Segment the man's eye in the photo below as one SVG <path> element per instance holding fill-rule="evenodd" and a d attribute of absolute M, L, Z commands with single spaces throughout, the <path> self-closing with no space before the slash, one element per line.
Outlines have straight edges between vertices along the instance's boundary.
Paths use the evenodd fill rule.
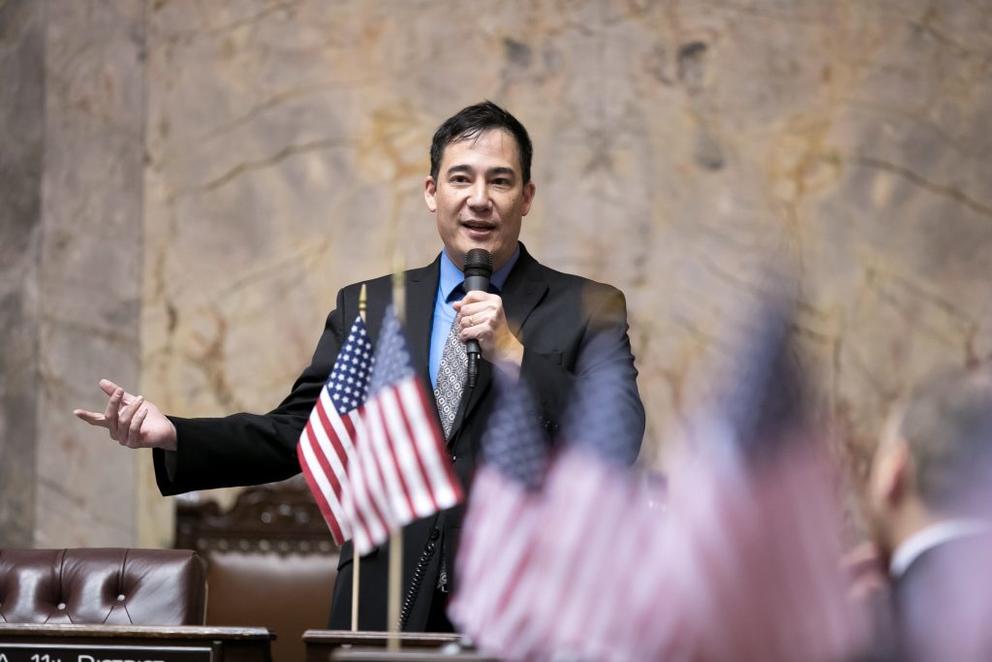
<path fill-rule="evenodd" d="M 506 178 L 498 178 L 493 181 L 494 185 L 502 187 L 509 187 L 511 184 L 510 180 Z"/>
<path fill-rule="evenodd" d="M 454 183 L 466 183 L 469 181 L 467 177 L 463 175 L 457 175 L 452 177 L 450 181 Z"/>

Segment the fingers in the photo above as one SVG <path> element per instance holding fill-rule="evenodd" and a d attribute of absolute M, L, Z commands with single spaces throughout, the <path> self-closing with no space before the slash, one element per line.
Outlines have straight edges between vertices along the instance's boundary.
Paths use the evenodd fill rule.
<path fill-rule="evenodd" d="M 497 322 L 503 318 L 502 301 L 497 297 L 493 300 L 489 300 L 467 304 L 462 306 L 458 312 L 461 318 L 461 324 L 462 328 L 467 328 L 489 322 Z"/>
<path fill-rule="evenodd" d="M 855 570 L 859 570 L 863 568 L 881 567 L 881 561 L 878 549 L 872 542 L 867 542 L 858 545 L 844 555 L 841 563 L 846 567 Z"/>
<path fill-rule="evenodd" d="M 81 409 L 75 409 L 73 412 L 77 417 L 91 425 L 103 427 L 108 427 L 105 416 L 99 413 Z"/>
<path fill-rule="evenodd" d="M 141 427 L 149 411 L 147 407 L 140 410 L 133 418 L 128 428 L 127 439 L 122 444 L 132 448 L 139 447 L 140 435 Z"/>
<path fill-rule="evenodd" d="M 472 339 L 479 341 L 484 356 L 491 361 L 499 359 L 506 353 L 505 347 L 510 347 L 514 356 L 522 355 L 522 348 L 510 332 L 504 311 L 501 296 L 478 291 L 468 292 L 462 300 L 454 305 L 459 318 L 459 337 L 462 342 Z"/>
<path fill-rule="evenodd" d="M 112 392 L 104 413 L 104 418 L 106 422 L 106 427 L 109 429 L 111 438 L 115 440 L 120 440 L 117 434 L 120 408 L 124 390 L 118 387 Z"/>
<path fill-rule="evenodd" d="M 137 396 L 130 404 L 121 409 L 118 416 L 115 439 L 123 445 L 128 445 L 131 425 L 134 417 L 144 402 L 143 396 Z"/>
<path fill-rule="evenodd" d="M 493 331 L 496 326 L 496 317 L 485 313 L 474 314 L 476 315 L 463 316 L 460 323 L 461 337 L 463 339 L 471 337 L 478 337 L 478 335 Z"/>
<path fill-rule="evenodd" d="M 455 302 L 453 306 L 455 310 L 461 312 L 462 308 L 488 304 L 498 306 L 502 306 L 502 300 L 499 295 L 480 291 L 470 291 L 459 301 Z"/>
<path fill-rule="evenodd" d="M 111 438 L 123 445 L 131 447 L 139 447 L 141 438 L 141 427 L 149 412 L 148 407 L 142 407 L 145 403 L 143 396 L 133 396 L 110 380 L 102 379 L 98 385 L 109 397 L 104 414 L 83 409 L 74 409 L 74 415 L 91 425 L 107 428 Z"/>
<path fill-rule="evenodd" d="M 453 306 L 457 309 L 462 306 L 493 299 L 500 300 L 500 296 L 479 290 L 474 290 L 466 293 L 466 295 L 459 301 L 454 303 Z"/>
<path fill-rule="evenodd" d="M 133 400 L 135 396 L 125 391 L 123 388 L 111 381 L 106 379 L 100 379 L 99 386 L 107 396 L 112 396 L 116 390 L 120 389 L 123 394 L 122 400 L 124 404 L 130 404 Z"/>
<path fill-rule="evenodd" d="M 502 310 L 499 302 L 480 302 L 474 304 L 463 306 L 459 312 L 460 318 L 460 325 L 463 329 L 487 323 L 497 323 L 502 317 Z"/>

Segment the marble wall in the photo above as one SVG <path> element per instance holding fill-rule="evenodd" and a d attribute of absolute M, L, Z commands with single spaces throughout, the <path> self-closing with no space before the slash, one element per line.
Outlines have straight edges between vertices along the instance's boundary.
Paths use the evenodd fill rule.
<path fill-rule="evenodd" d="M 35 466 L 38 414 L 37 339 L 39 322 L 37 304 L 38 240 L 40 229 L 43 129 L 37 118 L 44 115 L 44 12 L 39 5 L 26 2 L 0 4 L 0 146 L 0 186 L 3 194 L 0 210 L 0 377 L 0 546 L 31 546 L 35 522 Z"/>
<path fill-rule="evenodd" d="M 3 257 L 3 413 L 0 423 L 0 517 L 2 544 L 43 547 L 134 544 L 137 538 L 136 503 L 139 495 L 134 456 L 73 418 L 73 407 L 98 405 L 96 381 L 103 373 L 129 383 L 138 382 L 140 354 L 141 265 L 143 260 L 144 4 L 138 0 L 43 2 L 15 0 L 0 4 L 0 56 L 3 94 L 2 191 L 15 204 L 5 209 L 0 233 Z"/>
<path fill-rule="evenodd" d="M 757 287 L 757 263 L 775 261 L 794 274 L 802 303 L 798 325 L 839 426 L 861 442 L 872 438 L 881 409 L 907 385 L 938 363 L 982 360 L 992 352 L 992 310 L 984 283 L 992 258 L 990 168 L 990 2 L 762 2 L 501 2 L 482 11 L 470 2 L 322 3 L 227 3 L 224 8 L 176 0 L 155 4 L 149 14 L 149 147 L 144 326 L 144 388 L 171 408 L 199 415 L 275 404 L 309 355 L 337 286 L 390 269 L 397 236 L 407 265 L 425 263 L 437 249 L 434 227 L 419 195 L 430 134 L 439 121 L 462 106 L 488 97 L 508 106 L 534 135 L 537 201 L 522 234 L 533 252 L 551 265 L 615 283 L 627 293 L 643 389 L 651 414 L 646 460 L 654 462 L 676 413 L 686 411 L 693 378 L 736 301 Z"/>
<path fill-rule="evenodd" d="M 38 488 L 36 546 L 131 545 L 137 536 L 136 504 L 138 493 L 134 457 L 103 435 L 95 435 L 71 415 L 73 407 L 95 404 L 96 382 L 103 375 L 124 383 L 136 383 L 140 370 L 140 325 L 143 230 L 142 212 L 145 114 L 144 3 L 134 0 L 87 0 L 83 2 L 49 1 L 47 18 L 45 143 L 39 278 L 39 414 L 37 450 Z"/>
<path fill-rule="evenodd" d="M 140 290 L 101 291 L 99 303 L 68 283 L 79 270 L 59 274 L 54 239 L 47 239 L 44 286 L 77 295 L 80 302 L 54 298 L 66 335 L 38 346 L 39 365 L 70 356 L 68 339 L 87 348 L 86 369 L 64 372 L 63 394 L 27 403 L 49 409 L 91 392 L 93 380 L 128 356 L 120 376 L 168 411 L 189 416 L 266 410 L 278 402 L 310 355 L 340 285 L 391 270 L 397 253 L 409 267 L 427 262 L 438 249 L 435 228 L 420 195 L 430 137 L 438 122 L 463 106 L 488 97 L 510 108 L 528 126 L 535 143 L 536 204 L 524 224 L 523 241 L 549 265 L 613 283 L 626 291 L 649 425 L 642 462 L 658 466 L 727 345 L 720 339 L 752 305 L 767 264 L 788 275 L 801 303 L 796 324 L 826 406 L 855 464 L 862 463 L 885 407 L 924 373 L 940 365 L 983 361 L 992 356 L 992 302 L 985 282 L 992 270 L 992 3 L 985 1 L 874 0 L 870 2 L 806 0 L 510 0 L 498 3 L 417 0 L 382 2 L 148 0 L 130 14 L 118 9 L 119 49 L 89 43 L 83 28 L 76 56 L 48 54 L 50 66 L 72 70 L 78 57 L 104 59 L 110 80 L 146 81 L 146 102 L 110 103 L 101 125 L 46 110 L 69 133 L 126 156 L 105 178 L 115 192 L 89 196 L 89 204 L 129 210 L 104 238 L 116 248 L 92 268 L 99 282 L 140 284 Z M 46 422 L 38 453 L 58 444 L 108 469 L 128 454 L 100 443 L 97 431 Z M 143 457 L 137 480 L 139 539 L 155 544 L 168 540 L 168 502 L 154 496 Z M 48 172 L 66 163 L 46 133 L 46 201 L 68 181 Z M 63 24 L 92 21 L 93 4 L 57 3 Z M 89 206 L 59 213 L 66 222 L 79 212 L 82 234 L 97 232 Z M 26 338 L 44 338 L 38 316 L 27 315 Z M 59 501 L 46 483 L 39 488 L 39 503 Z M 125 330 L 108 337 L 109 320 L 123 320 Z M 131 323 L 140 314 L 140 343 Z"/>

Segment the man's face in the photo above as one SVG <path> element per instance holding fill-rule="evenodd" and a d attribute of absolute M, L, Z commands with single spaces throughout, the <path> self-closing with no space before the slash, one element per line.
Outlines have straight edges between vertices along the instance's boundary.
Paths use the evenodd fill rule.
<path fill-rule="evenodd" d="M 483 248 L 491 253 L 495 270 L 501 267 L 515 251 L 521 227 L 521 220 L 529 211 L 535 190 L 533 182 L 523 183 L 518 146 L 512 134 L 500 129 L 491 129 L 473 138 L 451 143 L 444 149 L 436 182 L 431 176 L 425 179 L 425 198 L 429 210 L 436 214 L 438 231 L 446 252 L 455 264 L 462 268 L 465 253 L 472 248 Z"/>

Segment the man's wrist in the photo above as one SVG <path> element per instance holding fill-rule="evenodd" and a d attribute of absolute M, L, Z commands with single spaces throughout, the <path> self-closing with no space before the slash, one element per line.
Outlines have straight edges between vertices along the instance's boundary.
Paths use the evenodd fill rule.
<path fill-rule="evenodd" d="M 175 453 L 178 447 L 178 431 L 174 423 L 170 418 L 166 417 L 166 420 L 169 424 L 171 428 L 171 434 L 167 434 L 161 442 L 154 447 L 156 447 L 168 452 Z"/>
<path fill-rule="evenodd" d="M 524 352 L 524 346 L 511 333 L 508 340 L 501 344 L 500 350 L 494 363 L 511 367 L 518 373 L 522 364 Z"/>

